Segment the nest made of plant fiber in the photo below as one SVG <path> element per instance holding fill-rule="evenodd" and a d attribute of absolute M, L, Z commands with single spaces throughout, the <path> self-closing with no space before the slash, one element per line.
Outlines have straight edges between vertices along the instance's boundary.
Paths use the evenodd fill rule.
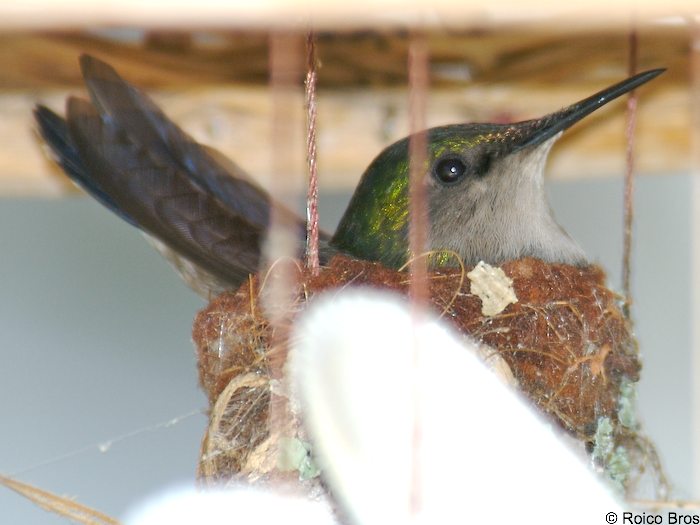
<path fill-rule="evenodd" d="M 636 345 L 629 323 L 618 306 L 619 297 L 606 288 L 604 272 L 596 266 L 578 267 L 526 258 L 502 264 L 501 268 L 511 280 L 517 301 L 495 315 L 483 315 L 481 298 L 470 292 L 470 284 L 464 268 L 447 268 L 431 271 L 428 277 L 430 303 L 435 311 L 462 333 L 485 345 L 508 363 L 520 389 L 535 406 L 559 426 L 593 449 L 600 419 L 611 422 L 614 437 L 623 433 L 618 416 L 622 387 L 638 380 L 640 368 Z M 269 426 L 270 404 L 275 388 L 271 388 L 270 365 L 271 359 L 284 359 L 289 324 L 272 327 L 258 302 L 260 276 L 253 276 L 239 290 L 218 296 L 196 317 L 193 333 L 198 355 L 200 381 L 209 399 L 211 410 L 210 428 L 204 440 L 200 475 L 214 479 L 267 474 L 275 469 L 274 465 L 264 464 L 261 453 L 272 439 Z M 299 270 L 295 300 L 288 315 L 290 323 L 315 295 L 326 289 L 351 285 L 370 285 L 408 294 L 409 273 L 385 268 L 379 264 L 337 256 L 315 276 L 305 270 Z M 303 431 L 296 428 L 296 422 L 287 423 L 281 433 L 304 442 Z"/>

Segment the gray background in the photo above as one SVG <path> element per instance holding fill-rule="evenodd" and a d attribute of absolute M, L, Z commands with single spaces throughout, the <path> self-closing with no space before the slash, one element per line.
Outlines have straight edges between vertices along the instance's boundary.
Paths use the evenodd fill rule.
<path fill-rule="evenodd" d="M 159 488 L 192 479 L 206 419 L 200 413 L 168 427 L 152 428 L 175 417 L 204 409 L 207 404 L 197 385 L 195 361 L 190 336 L 192 318 L 203 302 L 186 288 L 137 232 L 90 200 L 76 197 L 57 201 L 0 199 L 0 353 L 0 472 L 78 500 L 114 516 L 122 515 L 127 506 Z M 657 443 L 680 496 L 691 493 L 690 346 L 690 177 L 683 175 L 638 178 L 634 282 L 636 328 L 645 365 L 639 391 L 641 414 L 650 435 Z M 553 206 L 558 218 L 594 259 L 608 269 L 612 287 L 620 287 L 622 181 L 609 179 L 549 183 Z M 66 523 L 0 487 L 0 523 L 43 524 Z M 326 228 L 332 228 L 346 204 L 348 195 L 321 195 L 321 216 Z M 95 445 L 140 429 L 147 429 L 115 443 L 103 454 Z"/>

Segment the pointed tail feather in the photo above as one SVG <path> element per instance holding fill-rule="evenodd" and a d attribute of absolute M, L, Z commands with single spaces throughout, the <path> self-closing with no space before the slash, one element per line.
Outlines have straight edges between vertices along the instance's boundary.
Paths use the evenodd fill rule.
<path fill-rule="evenodd" d="M 155 239 L 158 246 L 174 262 L 177 269 L 188 268 L 186 279 L 191 283 L 197 274 L 206 275 L 215 284 L 203 286 L 211 291 L 237 287 L 248 275 L 257 271 L 260 263 L 262 244 L 267 234 L 273 203 L 267 193 L 250 180 L 238 166 L 198 143 L 167 118 L 147 96 L 126 82 L 108 65 L 85 54 L 81 59 L 81 66 L 91 101 L 72 98 L 68 100 L 66 120 L 40 104 L 34 112 L 41 134 L 55 154 L 61 167 L 78 184 L 108 208 Z M 282 216 L 296 233 L 299 256 L 303 253 L 306 229 L 304 220 L 279 205 Z M 332 252 L 328 247 L 329 236 L 324 233 L 321 237 L 321 252 L 329 257 Z"/>
<path fill-rule="evenodd" d="M 118 216 L 134 226 L 138 226 L 135 220 L 118 207 L 110 197 L 87 172 L 80 156 L 69 134 L 66 121 L 61 117 L 45 106 L 38 104 L 33 111 L 40 135 L 53 151 L 54 158 L 70 178 L 81 188 Z"/>

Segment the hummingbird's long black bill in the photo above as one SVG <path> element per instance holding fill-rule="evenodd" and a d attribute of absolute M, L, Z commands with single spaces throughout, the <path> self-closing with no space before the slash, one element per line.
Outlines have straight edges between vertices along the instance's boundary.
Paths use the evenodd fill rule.
<path fill-rule="evenodd" d="M 512 151 L 516 151 L 525 147 L 537 145 L 543 142 L 576 123 L 600 107 L 656 77 L 665 71 L 664 67 L 642 72 L 609 87 L 589 97 L 556 112 L 537 119 L 521 122 L 513 125 L 517 130 L 513 136 Z"/>

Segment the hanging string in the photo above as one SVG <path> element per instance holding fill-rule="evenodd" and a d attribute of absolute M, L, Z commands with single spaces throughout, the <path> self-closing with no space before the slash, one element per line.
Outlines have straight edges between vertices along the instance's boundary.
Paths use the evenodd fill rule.
<path fill-rule="evenodd" d="M 316 121 L 317 117 L 316 96 L 317 67 L 315 38 L 313 32 L 308 32 L 306 44 L 307 60 L 307 71 L 305 85 L 307 116 L 307 158 L 309 174 L 309 181 L 307 197 L 307 231 L 306 254 L 306 265 L 311 270 L 313 275 L 317 275 L 319 270 L 319 225 L 318 202 L 318 181 L 316 155 Z"/>
<path fill-rule="evenodd" d="M 631 267 L 634 207 L 634 170 L 635 166 L 634 143 L 637 112 L 637 97 L 636 90 L 632 90 L 628 95 L 627 104 L 625 136 L 626 136 L 626 169 L 624 181 L 624 222 L 622 283 L 624 299 L 623 312 L 628 319 L 632 302 L 631 281 Z M 637 68 L 637 56 L 638 44 L 636 28 L 632 27 L 629 37 L 628 71 L 630 76 L 635 75 Z"/>
<path fill-rule="evenodd" d="M 424 132 L 426 125 L 426 104 L 428 84 L 428 53 L 424 34 L 414 34 L 410 41 L 408 53 L 409 103 L 409 113 L 411 137 L 409 143 L 409 245 L 411 254 L 410 267 L 411 278 L 409 287 L 415 326 L 420 325 L 424 307 L 428 298 L 427 273 L 427 258 L 420 256 L 426 251 L 427 229 L 427 203 L 424 184 L 425 168 L 427 157 L 427 138 Z M 419 514 L 422 504 L 420 460 L 422 438 L 420 405 L 417 390 L 414 390 L 414 417 L 412 441 L 411 490 L 411 513 L 415 516 Z M 418 345 L 422 342 L 416 337 L 415 341 L 414 356 L 416 371 L 419 367 L 418 358 Z"/>
<path fill-rule="evenodd" d="M 284 368 L 287 356 L 283 333 L 288 323 L 295 297 L 297 282 L 298 231 L 289 222 L 278 206 L 273 206 L 270 215 L 269 232 L 265 248 L 266 263 L 269 267 L 265 288 L 260 293 L 266 315 L 273 329 L 271 351 L 267 356 L 267 364 L 272 386 L 279 385 L 280 391 L 272 389 L 269 406 L 268 428 L 272 434 L 290 420 L 290 411 L 287 398 L 284 394 Z M 273 158 L 272 171 L 277 180 L 270 186 L 274 202 L 286 202 L 293 207 L 289 189 L 296 189 L 297 178 L 303 173 L 303 167 L 297 164 L 297 155 L 301 150 L 301 137 L 297 136 L 300 101 L 297 97 L 303 64 L 302 40 L 296 33 L 281 32 L 271 32 L 269 49 L 270 87 L 272 94 L 272 129 L 270 149 Z M 272 457 L 279 458 L 280 451 L 277 442 L 270 452 Z"/>
<path fill-rule="evenodd" d="M 271 103 L 272 107 L 270 147 L 274 179 L 269 183 L 273 206 L 270 212 L 269 231 L 264 248 L 265 263 L 271 270 L 263 299 L 266 315 L 275 326 L 287 320 L 294 297 L 296 266 L 292 267 L 291 260 L 299 257 L 298 234 L 296 224 L 291 224 L 282 208 L 273 204 L 278 202 L 290 208 L 295 207 L 298 188 L 302 185 L 303 167 L 301 154 L 300 117 L 299 82 L 302 77 L 303 59 L 302 39 L 297 34 L 279 31 L 271 33 L 269 46 Z"/>
<path fill-rule="evenodd" d="M 410 270 L 411 274 L 410 293 L 414 304 L 423 305 L 427 297 L 427 258 L 419 256 L 426 251 L 427 241 L 427 208 L 424 182 L 427 147 L 426 134 L 422 132 L 426 129 L 426 104 L 428 84 L 428 55 L 424 35 L 414 35 L 411 39 L 408 52 L 409 100 L 409 113 L 411 137 L 409 143 L 409 163 L 410 167 L 409 188 L 409 244 L 411 255 Z"/>

